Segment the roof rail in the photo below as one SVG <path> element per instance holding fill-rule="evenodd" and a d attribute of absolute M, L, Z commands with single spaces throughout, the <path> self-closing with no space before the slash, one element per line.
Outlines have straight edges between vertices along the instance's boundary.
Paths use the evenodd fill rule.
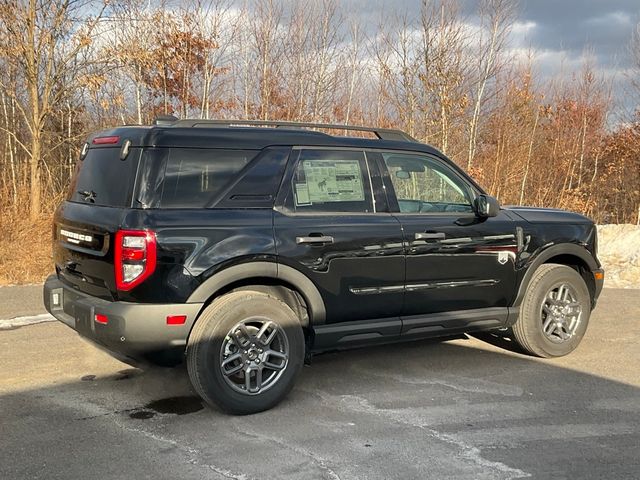
<path fill-rule="evenodd" d="M 366 132 L 372 132 L 379 140 L 386 140 L 412 142 L 418 141 L 401 130 L 370 127 L 348 125 L 321 123 L 314 123 L 283 121 L 247 120 L 216 120 L 194 119 L 175 120 L 170 123 L 163 123 L 163 125 L 174 127 L 181 127 L 185 128 L 213 126 L 219 127 L 250 126 L 261 126 L 279 128 L 320 129 L 342 130 Z"/>

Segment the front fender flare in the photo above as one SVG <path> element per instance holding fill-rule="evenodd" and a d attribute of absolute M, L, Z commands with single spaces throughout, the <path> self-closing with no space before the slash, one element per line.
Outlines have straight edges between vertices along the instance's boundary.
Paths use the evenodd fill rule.
<path fill-rule="evenodd" d="M 536 255 L 527 268 L 527 270 L 520 284 L 517 295 L 513 303 L 516 307 L 521 305 L 529 284 L 535 272 L 539 266 L 545 263 L 552 258 L 561 255 L 568 255 L 576 257 L 582 261 L 593 271 L 600 267 L 589 251 L 580 245 L 566 243 L 568 244 L 560 244 L 549 247 Z"/>

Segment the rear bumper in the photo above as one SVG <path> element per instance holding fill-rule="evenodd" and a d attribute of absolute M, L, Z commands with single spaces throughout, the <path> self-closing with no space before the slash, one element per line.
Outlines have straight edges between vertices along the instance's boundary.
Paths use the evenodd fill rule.
<path fill-rule="evenodd" d="M 63 283 L 53 274 L 46 281 L 44 285 L 43 298 L 46 309 L 56 318 L 89 340 L 121 360 L 144 360 L 168 353 L 183 353 L 190 330 L 203 304 L 199 303 L 173 304 L 138 304 L 123 302 L 110 302 L 78 291 Z M 185 324 L 175 325 L 167 325 L 167 315 L 186 315 Z M 107 316 L 107 324 L 100 323 L 95 320 L 96 314 Z"/>

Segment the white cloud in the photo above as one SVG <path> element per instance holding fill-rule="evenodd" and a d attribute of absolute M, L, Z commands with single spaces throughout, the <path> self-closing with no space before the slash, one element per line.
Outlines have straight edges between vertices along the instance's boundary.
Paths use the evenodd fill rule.
<path fill-rule="evenodd" d="M 526 21 L 524 22 L 520 21 L 516 21 L 513 25 L 512 29 L 512 33 L 517 36 L 523 36 L 528 35 L 531 31 L 537 27 L 537 23 L 532 21 Z"/>
<path fill-rule="evenodd" d="M 633 24 L 633 19 L 628 13 L 620 11 L 613 11 L 601 16 L 594 17 L 588 18 L 585 22 L 586 25 L 593 26 L 604 25 L 610 27 L 612 23 L 617 24 L 621 26 L 629 26 Z"/>

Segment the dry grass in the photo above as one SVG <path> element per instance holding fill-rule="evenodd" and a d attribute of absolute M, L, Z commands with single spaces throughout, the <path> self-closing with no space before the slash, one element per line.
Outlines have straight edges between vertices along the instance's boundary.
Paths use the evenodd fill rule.
<path fill-rule="evenodd" d="M 43 208 L 43 213 L 35 222 L 29 219 L 27 205 L 4 205 L 0 219 L 0 286 L 20 284 L 41 283 L 49 274 L 53 273 L 52 246 L 52 217 L 56 202 L 52 199 Z"/>
<path fill-rule="evenodd" d="M 51 231 L 51 215 L 43 215 L 35 222 L 30 221 L 27 216 L 18 216 L 11 219 L 10 225 L 3 225 L 0 240 L 0 285 L 9 285 L 42 282 L 53 270 Z"/>

